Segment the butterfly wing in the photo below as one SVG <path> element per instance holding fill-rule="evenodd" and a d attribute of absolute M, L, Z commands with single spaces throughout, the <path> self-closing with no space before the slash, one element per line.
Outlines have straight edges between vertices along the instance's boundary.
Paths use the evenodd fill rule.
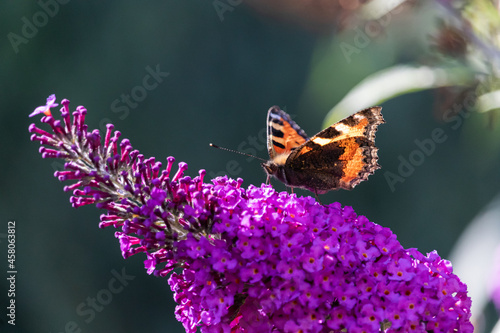
<path fill-rule="evenodd" d="M 306 133 L 292 120 L 288 114 L 277 106 L 273 106 L 268 110 L 267 125 L 267 142 L 268 152 L 271 160 L 278 155 L 282 154 L 289 153 L 294 149 L 305 143 L 308 139 Z"/>
<path fill-rule="evenodd" d="M 381 107 L 372 107 L 360 111 L 344 119 L 320 132 L 292 152 L 286 162 L 288 169 L 287 176 L 291 185 L 296 184 L 306 184 L 302 187 L 321 193 L 338 188 L 351 189 L 362 181 L 367 179 L 370 174 L 380 167 L 377 162 L 378 158 L 377 153 L 378 149 L 375 145 L 375 133 L 378 125 L 385 122 L 381 113 Z"/>

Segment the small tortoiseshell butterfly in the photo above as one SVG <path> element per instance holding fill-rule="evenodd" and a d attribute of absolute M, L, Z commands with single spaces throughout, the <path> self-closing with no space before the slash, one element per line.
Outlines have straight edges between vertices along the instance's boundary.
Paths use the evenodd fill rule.
<path fill-rule="evenodd" d="M 377 162 L 378 158 L 375 143 L 375 134 L 378 125 L 385 122 L 381 113 L 381 107 L 371 107 L 360 111 L 342 120 L 318 133 L 313 138 L 308 138 L 305 132 L 291 119 L 289 115 L 277 106 L 273 106 L 268 110 L 267 125 L 267 144 L 270 160 L 261 164 L 269 177 L 274 176 L 288 186 L 306 189 L 318 194 L 341 188 L 349 190 L 353 188 L 380 167 Z"/>

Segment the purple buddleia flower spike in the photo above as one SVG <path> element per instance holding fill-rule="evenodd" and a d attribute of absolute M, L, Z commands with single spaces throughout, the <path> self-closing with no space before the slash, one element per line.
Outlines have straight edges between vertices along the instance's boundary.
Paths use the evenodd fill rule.
<path fill-rule="evenodd" d="M 124 259 L 141 252 L 145 254 L 145 267 L 148 273 L 162 277 L 167 276 L 177 304 L 175 316 L 189 332 L 291 332 L 473 332 L 470 320 L 471 301 L 467 294 L 467 287 L 452 271 L 451 264 L 434 252 L 424 255 L 415 249 L 404 249 L 392 231 L 356 214 L 352 208 L 338 203 L 323 206 L 310 197 L 300 197 L 284 192 L 278 193 L 269 185 L 242 187 L 242 181 L 221 177 L 204 184 L 206 173 L 203 169 L 194 177 L 186 175 L 187 163 L 179 163 L 177 171 L 173 170 L 175 158 L 168 156 L 165 170 L 154 158 L 146 158 L 133 148 L 127 139 L 119 140 L 120 134 L 109 124 L 103 138 L 98 131 L 88 131 L 84 122 L 86 110 L 80 106 L 69 116 L 69 101 L 62 100 L 62 122 L 47 114 L 41 120 L 52 128 L 50 133 L 30 124 L 31 139 L 45 145 L 41 152 L 43 158 L 61 158 L 65 160 L 65 170 L 54 173 L 58 179 L 73 181 L 63 189 L 72 192 L 71 202 L 74 208 L 91 203 L 105 210 L 99 226 L 120 229 L 116 233 Z"/>

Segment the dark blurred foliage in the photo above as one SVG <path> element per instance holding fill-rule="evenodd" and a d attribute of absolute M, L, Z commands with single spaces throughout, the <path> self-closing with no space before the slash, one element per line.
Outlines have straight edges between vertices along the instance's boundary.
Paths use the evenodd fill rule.
<path fill-rule="evenodd" d="M 63 5 L 23 43 L 13 47 L 11 33 L 23 36 L 22 28 L 43 10 L 37 2 L 1 2 L 0 29 L 4 37 L 0 46 L 1 72 L 1 165 L 0 236 L 5 235 L 7 221 L 15 219 L 17 239 L 16 332 L 69 332 L 73 321 L 84 332 L 184 332 L 174 315 L 175 304 L 166 279 L 148 276 L 143 268 L 143 255 L 123 260 L 112 230 L 97 230 L 100 212 L 94 207 L 71 208 L 62 184 L 51 176 L 62 164 L 39 158 L 38 143 L 29 142 L 28 126 L 33 120 L 26 117 L 51 94 L 70 99 L 72 108 L 83 104 L 88 110 L 88 127 L 102 128 L 110 121 L 142 154 L 162 160 L 171 155 L 189 164 L 189 175 L 204 167 L 209 174 L 242 177 L 247 185 L 264 183 L 265 176 L 258 161 L 210 148 L 209 142 L 268 158 L 265 143 L 265 115 L 271 105 L 280 105 L 311 135 L 322 129 L 322 123 L 328 111 L 359 81 L 378 70 L 401 63 L 413 62 L 430 63 L 443 46 L 457 59 L 464 50 L 463 41 L 454 29 L 444 30 L 440 11 L 427 16 L 429 10 L 415 5 L 407 6 L 383 21 L 362 19 L 341 0 L 338 12 L 291 9 L 280 13 L 279 6 L 266 6 L 262 0 L 249 7 L 238 1 L 157 1 L 129 2 L 107 1 L 103 2 L 70 2 Z M 442 116 L 464 91 L 470 86 L 404 94 L 382 104 L 386 122 L 377 133 L 381 169 L 354 190 L 332 192 L 321 197 L 323 203 L 338 201 L 395 232 L 405 247 L 417 247 L 423 253 L 436 249 L 445 258 L 466 225 L 498 192 L 500 159 L 497 142 L 498 126 L 492 119 L 494 113 L 459 112 Z M 428 142 L 436 129 L 441 129 L 447 139 L 436 145 L 409 174 L 391 188 L 387 180 L 387 172 L 398 174 L 398 168 L 420 147 L 417 142 Z M 106 299 L 114 273 L 123 271 L 135 278 L 111 299 Z M 342 42 L 355 45 L 360 32 L 374 29 L 367 44 L 347 59 L 340 46 Z M 106 301 L 93 318 L 80 312 L 91 307 L 80 305 L 96 297 Z M 157 68 L 163 73 L 154 89 L 143 89 L 145 77 Z M 122 99 L 124 95 L 140 96 L 130 106 Z M 6 284 L 2 279 L 0 301 L 4 309 Z M 4 317 L 0 323 L 0 331 L 9 331 Z M 1 253 L 5 253 L 5 238 L 0 238 Z M 285 190 L 284 185 L 272 182 L 278 190 Z M 298 195 L 312 195 L 299 189 Z"/>

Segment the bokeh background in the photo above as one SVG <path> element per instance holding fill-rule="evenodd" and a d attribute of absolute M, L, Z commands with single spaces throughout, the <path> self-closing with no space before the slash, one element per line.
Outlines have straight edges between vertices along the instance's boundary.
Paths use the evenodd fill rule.
<path fill-rule="evenodd" d="M 499 194 L 500 176 L 500 134 L 495 96 L 498 68 L 498 12 L 490 1 L 471 1 L 472 10 L 452 1 L 372 1 L 370 6 L 358 1 L 251 1 L 231 0 L 191 1 L 116 1 L 96 2 L 43 0 L 39 2 L 0 2 L 0 162 L 0 264 L 3 276 L 7 276 L 7 221 L 16 220 L 16 327 L 9 326 L 3 309 L 0 318 L 0 332 L 184 332 L 174 315 L 175 304 L 167 280 L 146 275 L 141 254 L 123 261 L 114 231 L 97 229 L 100 213 L 94 206 L 73 209 L 53 172 L 61 167 L 61 162 L 42 159 L 38 153 L 38 143 L 29 141 L 28 124 L 38 121 L 27 116 L 51 94 L 70 99 L 72 108 L 82 104 L 88 109 L 87 122 L 90 127 L 103 129 L 106 123 L 113 123 L 141 154 L 162 160 L 171 155 L 189 164 L 188 174 L 196 175 L 198 169 L 205 168 L 210 176 L 243 177 L 245 185 L 264 183 L 266 178 L 259 161 L 208 147 L 209 142 L 266 158 L 265 126 L 267 109 L 275 104 L 285 109 L 310 136 L 361 108 L 381 104 L 386 122 L 376 133 L 381 169 L 352 191 L 333 191 L 321 197 L 323 203 L 338 201 L 376 222 L 393 230 L 404 247 L 415 247 L 424 253 L 437 250 L 442 257 L 452 260 L 457 272 L 474 290 L 476 332 L 490 331 L 498 317 L 486 294 L 492 275 L 495 248 L 500 242 Z M 7 284 L 5 278 L 0 279 L 0 309 L 7 307 Z M 493 106 L 479 106 L 478 97 L 491 92 Z M 430 143 L 436 130 L 441 133 L 439 142 Z M 481 27 L 474 26 L 476 15 L 481 18 Z M 160 73 L 155 80 L 147 77 L 152 72 Z M 298 195 L 311 196 L 310 192 L 298 190 Z M 275 189 L 287 190 L 274 180 Z M 114 277 L 125 274 L 122 283 Z"/>

